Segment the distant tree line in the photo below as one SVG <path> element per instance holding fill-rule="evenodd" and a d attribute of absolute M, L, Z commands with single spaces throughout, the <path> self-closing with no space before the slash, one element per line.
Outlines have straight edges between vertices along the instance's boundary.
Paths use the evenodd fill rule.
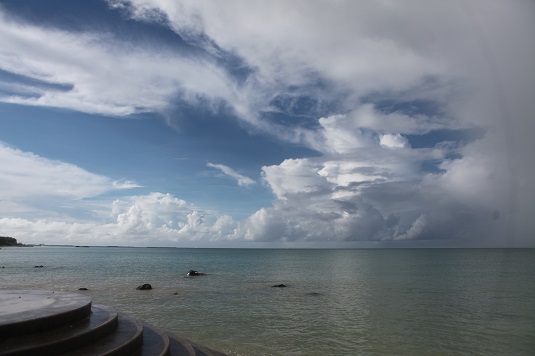
<path fill-rule="evenodd" d="M 0 246 L 25 246 L 24 244 L 20 243 L 18 243 L 16 239 L 11 237 L 4 236 L 0 236 Z"/>

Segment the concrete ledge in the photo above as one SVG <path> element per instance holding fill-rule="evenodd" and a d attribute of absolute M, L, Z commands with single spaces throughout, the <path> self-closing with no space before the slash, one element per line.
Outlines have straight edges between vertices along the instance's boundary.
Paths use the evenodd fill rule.
<path fill-rule="evenodd" d="M 45 355 L 54 355 L 74 349 L 83 345 L 93 343 L 108 334 L 113 333 L 117 326 L 118 316 L 117 312 L 112 308 L 92 305 L 92 315 L 76 322 L 67 324 L 61 327 L 39 332 L 9 338 L 0 342 L 0 355 L 25 355 L 32 354 L 34 350 L 39 350 L 40 354 Z"/>
<path fill-rule="evenodd" d="M 13 291 L 0 291 L 0 335 L 7 337 L 22 335 L 43 330 L 47 330 L 61 326 L 84 318 L 89 316 L 91 312 L 91 298 L 77 294 L 37 290 L 15 290 Z"/>

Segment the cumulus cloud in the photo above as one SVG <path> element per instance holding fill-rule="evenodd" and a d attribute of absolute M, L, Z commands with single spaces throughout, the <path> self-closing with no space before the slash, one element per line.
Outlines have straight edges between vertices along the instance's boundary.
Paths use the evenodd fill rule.
<path fill-rule="evenodd" d="M 252 179 L 243 175 L 240 174 L 231 168 L 227 166 L 220 164 L 207 163 L 208 168 L 209 167 L 214 168 L 220 171 L 227 176 L 228 176 L 236 180 L 236 181 L 239 186 L 243 186 L 247 187 L 255 184 L 256 182 Z"/>
<path fill-rule="evenodd" d="M 263 241 L 361 241 L 368 240 L 383 241 L 452 240 L 461 245 L 483 240 L 485 244 L 507 243 L 504 237 L 505 231 L 512 226 L 513 213 L 510 209 L 507 161 L 503 153 L 488 154 L 498 142 L 490 135 L 460 147 L 441 145 L 432 148 L 412 149 L 406 146 L 406 138 L 391 134 L 394 144 L 385 144 L 384 135 L 370 140 L 363 146 L 355 146 L 351 140 L 336 140 L 336 149 L 325 148 L 325 154 L 321 157 L 286 160 L 279 165 L 263 167 L 264 179 L 276 195 L 278 200 L 271 207 L 262 209 L 248 219 L 242 227 L 244 236 L 249 239 Z M 441 162 L 437 169 L 422 174 L 420 165 L 428 161 Z"/>
<path fill-rule="evenodd" d="M 209 211 L 202 211 L 191 206 L 184 201 L 168 194 L 158 193 L 152 193 L 145 196 L 136 196 L 114 201 L 110 218 L 113 222 L 112 227 L 117 229 L 122 235 L 137 235 L 146 238 L 152 234 L 155 234 L 170 241 L 176 242 L 182 240 L 216 240 L 227 239 L 233 230 L 234 223 L 230 217 L 222 215 Z"/>
<path fill-rule="evenodd" d="M 46 243 L 95 244 L 108 245 L 113 244 L 143 246 L 162 246 L 177 245 L 190 246 L 190 243 L 204 243 L 218 241 L 226 241 L 234 239 L 234 231 L 236 224 L 231 217 L 210 211 L 202 211 L 169 194 L 158 193 L 154 192 L 147 195 L 125 197 L 118 199 L 107 205 L 108 211 L 101 221 L 93 220 L 67 220 L 63 217 L 59 218 L 50 217 L 38 219 L 20 218 L 0 218 L 0 226 L 4 234 L 15 236 L 28 243 Z"/>
<path fill-rule="evenodd" d="M 286 159 L 279 165 L 263 167 L 263 178 L 270 186 L 272 190 L 279 199 L 283 199 L 290 194 L 312 192 L 320 190 L 323 182 L 320 176 L 316 174 L 320 166 L 308 159 Z"/>

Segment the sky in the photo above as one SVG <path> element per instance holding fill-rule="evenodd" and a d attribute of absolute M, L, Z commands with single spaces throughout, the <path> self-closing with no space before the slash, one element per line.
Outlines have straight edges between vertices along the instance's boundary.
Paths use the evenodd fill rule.
<path fill-rule="evenodd" d="M 535 163 L 533 159 L 535 124 L 535 2 L 526 0 L 401 1 L 304 1 L 87 0 L 0 0 L 0 235 L 11 236 L 24 243 L 45 244 L 199 247 L 369 248 L 380 247 L 535 247 Z"/>

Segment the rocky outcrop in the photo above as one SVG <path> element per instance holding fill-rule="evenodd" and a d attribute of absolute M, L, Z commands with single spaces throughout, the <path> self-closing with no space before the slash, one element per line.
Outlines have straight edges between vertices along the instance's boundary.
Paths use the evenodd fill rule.
<path fill-rule="evenodd" d="M 137 287 L 136 286 L 136 290 L 151 290 L 153 289 L 151 285 L 152 284 L 144 284 L 142 285 L 141 285 Z"/>

